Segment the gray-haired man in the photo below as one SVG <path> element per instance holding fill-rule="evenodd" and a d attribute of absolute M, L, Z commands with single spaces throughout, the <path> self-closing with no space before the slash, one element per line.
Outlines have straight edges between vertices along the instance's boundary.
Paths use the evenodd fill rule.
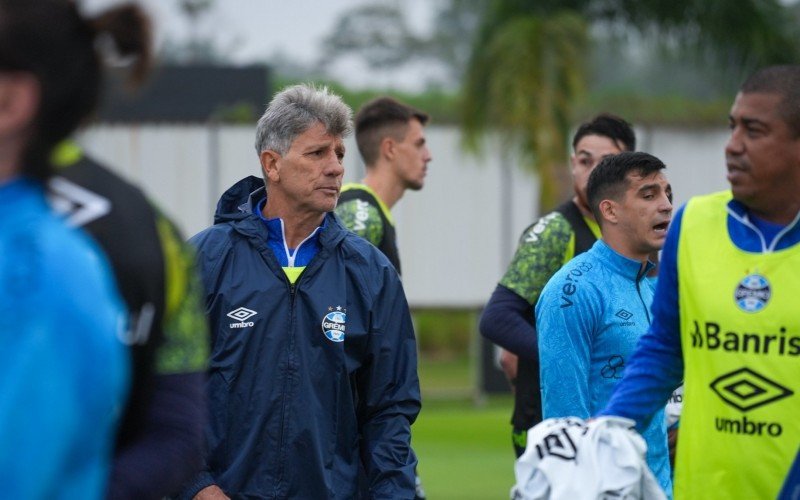
<path fill-rule="evenodd" d="M 351 129 L 351 109 L 326 90 L 298 84 L 276 95 L 258 123 L 256 145 L 264 178 L 246 177 L 223 195 L 218 205 L 214 226 L 193 237 L 206 290 L 206 304 L 213 335 L 209 382 L 211 416 L 206 470 L 184 490 L 184 498 L 357 498 L 360 469 L 367 477 L 370 498 L 414 498 L 414 456 L 409 447 L 410 427 L 420 409 L 415 339 L 402 286 L 390 262 L 375 248 L 342 227 L 331 213 L 336 205 L 343 175 L 344 137 Z"/>

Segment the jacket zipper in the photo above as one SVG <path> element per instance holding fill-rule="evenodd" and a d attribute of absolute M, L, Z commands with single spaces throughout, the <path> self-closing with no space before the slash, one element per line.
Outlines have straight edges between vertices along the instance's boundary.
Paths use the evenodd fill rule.
<path fill-rule="evenodd" d="M 287 402 L 290 398 L 288 397 L 293 369 L 291 361 L 294 351 L 295 336 L 294 327 L 294 321 L 295 315 L 294 311 L 295 303 L 296 287 L 295 283 L 291 283 L 288 278 L 284 275 L 289 291 L 290 297 L 290 319 L 288 331 L 290 335 L 289 340 L 289 351 L 287 357 L 286 379 L 284 383 L 282 402 L 280 431 L 278 443 L 279 454 L 281 458 L 278 465 L 279 469 L 275 489 L 275 496 L 280 497 L 280 489 L 283 479 L 285 458 L 284 441 L 286 420 Z"/>
<path fill-rule="evenodd" d="M 647 266 L 643 266 L 643 268 L 638 272 L 635 283 L 636 287 L 637 294 L 640 300 L 640 301 L 644 308 L 647 320 L 649 326 L 651 323 L 651 319 L 649 314 L 649 310 L 641 294 L 640 283 L 642 279 L 644 279 L 645 275 L 647 271 Z"/>

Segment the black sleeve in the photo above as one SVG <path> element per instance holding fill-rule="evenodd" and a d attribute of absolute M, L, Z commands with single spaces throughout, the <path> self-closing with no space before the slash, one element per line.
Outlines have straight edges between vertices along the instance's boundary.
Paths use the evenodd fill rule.
<path fill-rule="evenodd" d="M 533 307 L 526 300 L 502 285 L 498 285 L 492 295 L 483 312 L 479 326 L 481 334 L 487 339 L 520 357 L 534 360 L 538 359 L 538 350 L 533 311 Z"/>

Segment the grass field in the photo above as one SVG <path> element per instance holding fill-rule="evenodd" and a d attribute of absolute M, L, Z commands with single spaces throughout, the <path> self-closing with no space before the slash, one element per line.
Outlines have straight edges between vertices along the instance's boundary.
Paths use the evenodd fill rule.
<path fill-rule="evenodd" d="M 447 359 L 427 359 L 423 357 L 420 361 L 420 377 L 423 394 L 423 409 L 413 428 L 413 446 L 419 457 L 419 470 L 428 498 L 435 500 L 465 499 L 470 500 L 505 500 L 509 498 L 509 490 L 513 482 L 513 453 L 511 448 L 509 419 L 512 403 L 511 397 L 490 398 L 477 405 L 473 400 L 473 377 L 467 358 Z"/>

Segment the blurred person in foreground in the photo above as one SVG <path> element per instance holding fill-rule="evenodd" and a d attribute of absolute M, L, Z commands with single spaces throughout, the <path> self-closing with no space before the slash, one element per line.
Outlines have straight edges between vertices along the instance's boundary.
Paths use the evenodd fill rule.
<path fill-rule="evenodd" d="M 592 172 L 587 183 L 587 199 L 603 234 L 590 250 L 574 258 L 553 275 L 542 291 L 535 309 L 541 378 L 543 418 L 574 417 L 585 419 L 602 409 L 625 370 L 626 362 L 649 325 L 651 304 L 655 285 L 646 275 L 655 265 L 647 258 L 663 246 L 672 212 L 672 190 L 662 170 L 666 167 L 658 158 L 643 152 L 625 152 L 605 158 Z M 643 433 L 646 441 L 648 465 L 664 491 L 671 495 L 671 481 L 666 426 L 662 408 L 659 418 L 655 418 Z"/>
<path fill-rule="evenodd" d="M 516 457 L 521 456 L 526 446 L 527 430 L 542 420 L 538 353 L 534 314 L 534 308 L 542 289 L 555 272 L 576 255 L 586 252 L 600 236 L 600 231 L 588 204 L 586 190 L 589 175 L 603 158 L 625 151 L 635 151 L 636 143 L 634 131 L 625 120 L 610 114 L 601 114 L 579 126 L 573 138 L 573 153 L 570 159 L 575 196 L 532 224 L 523 232 L 513 259 L 486 306 L 480 321 L 480 334 L 505 349 L 502 355 L 504 371 L 514 387 L 514 408 L 512 416 L 512 441 Z"/>
<path fill-rule="evenodd" d="M 131 391 L 117 436 L 108 495 L 112 499 L 158 499 L 175 492 L 202 467 L 203 431 L 207 417 L 204 388 L 208 351 L 208 329 L 202 305 L 202 290 L 194 267 L 193 252 L 173 224 L 150 202 L 142 191 L 84 153 L 76 143 L 68 140 L 58 144 L 52 158 L 57 172 L 49 184 L 52 203 L 66 215 L 68 222 L 84 229 L 97 241 L 110 260 L 118 286 L 127 307 L 129 321 L 125 341 L 129 346 L 133 363 Z M 87 30 L 107 25 L 114 28 L 111 39 L 117 55 L 136 61 L 129 67 L 129 80 L 136 85 L 146 78 L 150 65 L 151 35 L 149 18 L 135 4 L 122 4 L 100 15 L 87 26 Z M 75 72 L 60 76 L 85 81 L 102 75 L 102 62 L 94 50 L 75 55 L 65 50 L 64 57 L 71 58 Z"/>
<path fill-rule="evenodd" d="M 105 494 L 115 429 L 128 390 L 129 366 L 127 351 L 120 339 L 125 314 L 108 265 L 100 250 L 81 232 L 68 226 L 46 203 L 45 184 L 52 173 L 50 157 L 56 144 L 76 129 L 96 107 L 100 71 L 86 71 L 96 60 L 94 45 L 98 33 L 117 33 L 114 25 L 82 19 L 73 3 L 63 0 L 0 0 L 0 211 L 0 330 L 6 358 L 0 367 L 0 468 L 3 472 L 3 497 L 29 499 L 72 498 L 100 499 Z"/>
<path fill-rule="evenodd" d="M 312 499 L 357 498 L 359 471 L 366 473 L 369 499 L 413 499 L 415 458 L 410 446 L 410 428 L 420 409 L 415 337 L 405 296 L 396 270 L 379 250 L 343 227 L 333 214 L 343 178 L 344 137 L 351 131 L 351 111 L 338 96 L 309 85 L 296 85 L 276 93 L 257 125 L 256 146 L 263 178 L 247 177 L 228 190 L 219 201 L 214 226 L 193 237 L 206 290 L 206 305 L 213 339 L 208 390 L 211 408 L 206 469 L 187 485 L 181 497 L 202 499 L 256 497 Z"/>
<path fill-rule="evenodd" d="M 676 462 L 675 497 L 679 499 L 702 498 L 748 499 L 776 497 L 784 484 L 785 491 L 796 487 L 797 476 L 788 473 L 797 454 L 800 435 L 800 317 L 796 312 L 796 298 L 800 280 L 800 85 L 800 65 L 766 67 L 755 72 L 741 86 L 729 114 L 730 137 L 724 149 L 731 190 L 693 198 L 676 213 L 662 253 L 661 271 L 653 305 L 653 322 L 647 334 L 643 336 L 602 415 L 616 415 L 634 419 L 639 430 L 645 428 L 676 386 L 684 381 L 685 397 Z"/>
<path fill-rule="evenodd" d="M 370 242 L 385 254 L 400 275 L 401 270 L 396 231 L 391 210 L 407 190 L 420 190 L 424 185 L 428 162 L 432 160 L 423 129 L 430 117 L 426 114 L 389 97 L 380 97 L 363 105 L 355 116 L 355 135 L 359 151 L 365 164 L 366 175 L 361 183 L 344 184 L 335 212 L 345 227 Z M 426 498 L 420 477 L 416 475 L 416 500 Z"/>

